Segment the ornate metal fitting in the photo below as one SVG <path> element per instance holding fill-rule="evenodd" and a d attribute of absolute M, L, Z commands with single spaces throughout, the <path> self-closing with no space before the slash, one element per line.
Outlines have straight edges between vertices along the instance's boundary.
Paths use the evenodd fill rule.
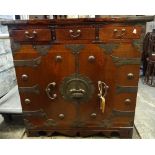
<path fill-rule="evenodd" d="M 69 31 L 70 37 L 74 39 L 78 38 L 81 34 L 81 30 L 79 29 L 75 31 L 70 29 Z"/>
<path fill-rule="evenodd" d="M 35 45 L 34 48 L 42 55 L 46 55 L 52 46 L 50 45 Z"/>
<path fill-rule="evenodd" d="M 70 45 L 66 45 L 65 47 L 71 50 L 73 54 L 79 54 L 82 49 L 84 49 L 85 46 L 80 44 L 68 44 Z"/>
<path fill-rule="evenodd" d="M 130 64 L 135 65 L 139 65 L 140 63 L 140 58 L 124 58 L 116 57 L 111 55 L 112 59 L 112 60 L 116 65 L 117 66 L 128 65 L 132 65 Z"/>
<path fill-rule="evenodd" d="M 113 50 L 119 47 L 119 43 L 107 43 L 103 44 L 99 44 L 99 47 L 103 49 L 104 49 L 105 54 L 112 54 Z"/>
<path fill-rule="evenodd" d="M 62 83 L 60 87 L 60 91 L 64 99 L 70 101 L 77 102 L 77 101 L 81 102 L 82 101 L 87 101 L 91 98 L 94 91 L 94 85 L 93 87 L 92 83 L 89 78 L 86 77 L 78 74 L 74 74 L 70 76 L 65 78 Z"/>
<path fill-rule="evenodd" d="M 45 90 L 48 97 L 52 100 L 54 100 L 57 96 L 57 94 L 53 93 L 54 88 L 55 90 L 56 84 L 55 82 L 51 82 L 53 83 L 49 83 L 46 88 L 46 90 Z"/>

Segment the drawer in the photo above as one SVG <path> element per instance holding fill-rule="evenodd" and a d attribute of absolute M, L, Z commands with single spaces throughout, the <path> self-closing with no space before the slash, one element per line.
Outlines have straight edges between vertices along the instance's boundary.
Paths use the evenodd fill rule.
<path fill-rule="evenodd" d="M 10 34 L 11 34 L 11 37 L 15 40 L 13 41 L 29 42 L 38 41 L 42 42 L 41 41 L 45 42 L 46 41 L 50 41 L 51 39 L 51 31 L 48 29 L 29 29 L 27 30 L 12 30 Z"/>
<path fill-rule="evenodd" d="M 99 35 L 100 39 L 100 40 L 105 41 L 105 40 L 126 39 L 139 39 L 141 34 L 142 28 L 139 26 L 105 26 L 101 28 L 100 29 Z"/>
<path fill-rule="evenodd" d="M 139 75 L 139 71 L 140 69 L 139 65 L 131 65 L 133 66 L 129 65 L 125 65 L 127 66 L 124 66 L 117 68 L 116 75 L 116 83 L 119 85 L 130 85 L 128 86 L 138 85 Z"/>
<path fill-rule="evenodd" d="M 94 40 L 95 38 L 95 28 L 93 27 L 80 27 L 76 26 L 78 27 L 70 27 L 60 28 L 56 29 L 56 40 L 59 41 L 70 41 L 74 40 L 72 41 L 79 40 Z"/>

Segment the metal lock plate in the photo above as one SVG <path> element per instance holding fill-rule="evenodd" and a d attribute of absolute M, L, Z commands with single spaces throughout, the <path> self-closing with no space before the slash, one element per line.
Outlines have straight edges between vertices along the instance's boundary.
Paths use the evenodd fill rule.
<path fill-rule="evenodd" d="M 92 84 L 91 80 L 88 78 L 84 76 L 78 74 L 74 74 L 70 76 L 65 78 L 62 83 L 60 87 L 60 91 L 64 99 L 69 101 L 76 102 L 87 101 L 91 98 L 94 91 L 94 86 Z"/>

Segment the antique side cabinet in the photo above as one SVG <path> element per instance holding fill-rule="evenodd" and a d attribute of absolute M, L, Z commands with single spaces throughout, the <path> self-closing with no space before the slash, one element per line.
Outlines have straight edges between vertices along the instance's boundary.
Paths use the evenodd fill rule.
<path fill-rule="evenodd" d="M 139 68 L 142 42 L 145 31 L 145 22 L 153 20 L 153 17 L 141 16 L 142 17 L 114 18 L 78 19 L 41 20 L 7 21 L 3 22 L 4 25 L 8 25 L 17 78 L 25 123 L 28 135 L 33 136 L 45 135 L 49 136 L 56 132 L 66 135 L 73 136 L 79 135 L 82 136 L 87 136 L 99 133 L 103 134 L 109 137 L 114 134 L 119 134 L 121 138 L 131 138 L 133 129 L 137 90 L 139 74 Z"/>

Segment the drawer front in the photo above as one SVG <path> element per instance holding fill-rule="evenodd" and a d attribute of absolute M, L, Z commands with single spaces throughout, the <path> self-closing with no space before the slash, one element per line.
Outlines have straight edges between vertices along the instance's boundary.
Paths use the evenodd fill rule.
<path fill-rule="evenodd" d="M 117 39 L 115 40 L 122 39 L 139 39 L 141 34 L 142 28 L 141 26 L 105 26 L 101 28 L 100 29 L 100 34 L 99 32 L 100 38 L 103 41 Z"/>
<path fill-rule="evenodd" d="M 77 40 L 94 40 L 95 38 L 95 28 L 91 27 L 67 27 L 65 28 L 60 28 L 56 29 L 56 39 L 58 42 L 61 41 L 59 42 L 64 41 L 71 41 L 75 42 Z"/>
<path fill-rule="evenodd" d="M 48 29 L 30 29 L 26 30 L 12 30 L 11 33 L 11 37 L 15 40 L 13 41 L 26 42 L 41 41 L 50 41 L 51 39 L 51 31 Z"/>

